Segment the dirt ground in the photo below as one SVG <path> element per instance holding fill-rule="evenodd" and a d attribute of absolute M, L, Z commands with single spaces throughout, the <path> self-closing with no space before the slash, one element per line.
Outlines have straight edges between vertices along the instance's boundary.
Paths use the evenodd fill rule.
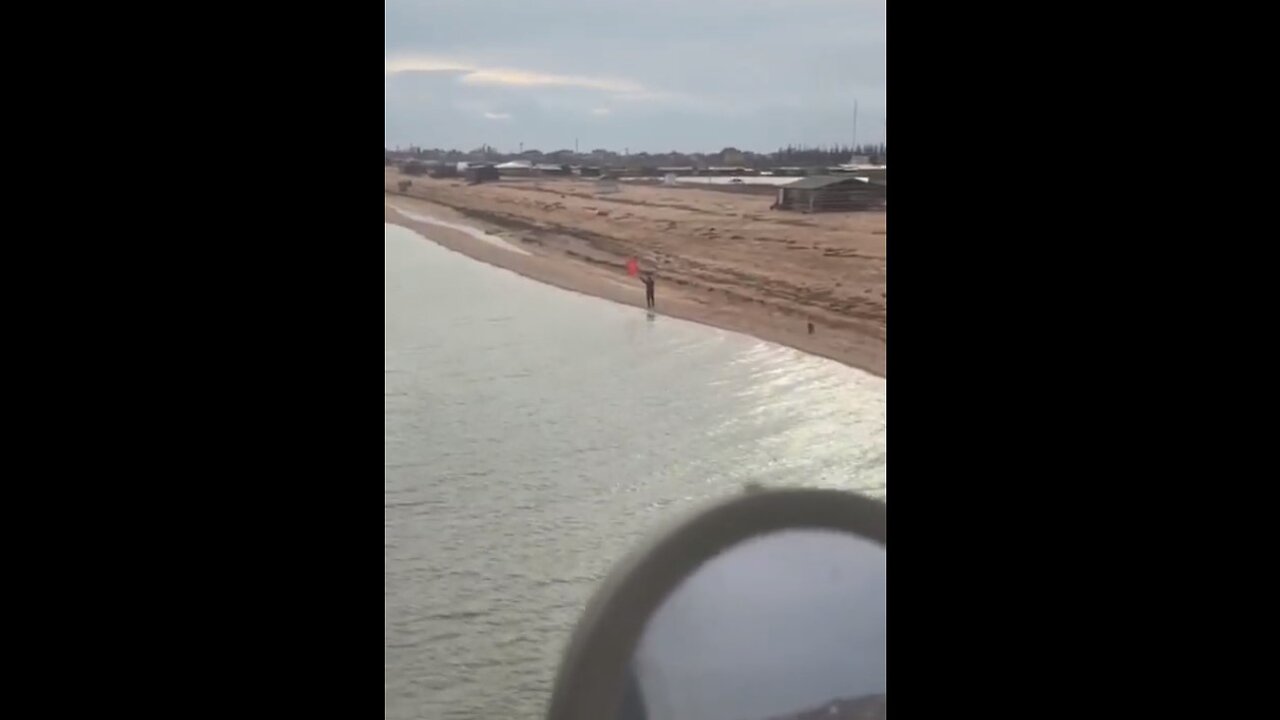
<path fill-rule="evenodd" d="M 886 377 L 886 218 L 884 212 L 804 214 L 769 210 L 775 196 L 767 192 L 738 192 L 620 182 L 617 194 L 597 193 L 598 182 L 576 179 L 522 179 L 468 187 L 461 179 L 406 178 L 390 167 L 384 171 L 384 221 L 409 226 L 476 258 L 561 286 L 643 306 L 643 286 L 625 273 L 626 259 L 635 257 L 658 277 L 658 305 L 661 312 L 754 335 L 843 362 Z M 532 254 L 527 257 L 492 247 L 459 233 L 413 221 L 398 210 L 475 227 Z M 397 191 L 400 180 L 413 181 L 407 193 Z"/>

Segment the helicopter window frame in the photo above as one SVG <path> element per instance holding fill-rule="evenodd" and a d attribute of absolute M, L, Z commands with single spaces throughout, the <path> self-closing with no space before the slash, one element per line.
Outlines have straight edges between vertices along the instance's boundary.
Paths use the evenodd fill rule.
<path fill-rule="evenodd" d="M 621 561 L 607 576 L 587 606 L 573 632 L 557 674 L 547 717 L 551 720 L 597 720 L 615 717 L 623 693 L 629 663 L 650 619 L 675 589 L 702 565 L 739 544 L 758 537 L 791 530 L 827 530 L 847 533 L 874 542 L 887 550 L 887 504 L 845 491 L 816 489 L 749 489 L 746 493 L 714 504 L 681 518 Z"/>

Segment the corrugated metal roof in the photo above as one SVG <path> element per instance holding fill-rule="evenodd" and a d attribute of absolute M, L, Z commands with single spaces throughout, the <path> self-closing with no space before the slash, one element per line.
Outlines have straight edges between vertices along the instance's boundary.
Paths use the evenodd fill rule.
<path fill-rule="evenodd" d="M 857 183 L 862 186 L 866 186 L 866 180 L 847 176 L 808 176 L 800 179 L 784 186 L 787 189 L 818 189 L 845 183 Z"/>

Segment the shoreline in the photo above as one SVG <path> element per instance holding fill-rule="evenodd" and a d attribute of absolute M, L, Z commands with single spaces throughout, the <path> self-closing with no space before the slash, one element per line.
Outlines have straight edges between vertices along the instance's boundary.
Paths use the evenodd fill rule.
<path fill-rule="evenodd" d="M 384 187 L 384 222 L 405 227 L 450 250 L 546 284 L 638 308 L 645 309 L 643 284 L 625 272 L 626 255 L 610 245 L 611 238 L 596 236 L 584 228 L 570 227 L 551 232 L 523 219 L 463 206 L 458 207 Z M 884 341 L 847 328 L 832 327 L 823 322 L 816 335 L 807 334 L 807 319 L 733 289 L 708 288 L 658 266 L 657 314 L 736 332 L 830 359 L 882 378 L 886 377 Z"/>

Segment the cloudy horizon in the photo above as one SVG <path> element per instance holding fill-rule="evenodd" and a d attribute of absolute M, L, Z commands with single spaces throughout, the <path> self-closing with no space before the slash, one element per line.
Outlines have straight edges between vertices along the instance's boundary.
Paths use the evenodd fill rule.
<path fill-rule="evenodd" d="M 714 151 L 727 147 L 767 152 L 788 145 L 847 145 L 854 141 L 854 108 L 857 101 L 857 142 L 867 144 L 884 142 L 886 106 L 885 0 L 613 0 L 384 0 L 384 145 L 468 149 L 488 145 L 503 151 L 574 148 L 639 152 Z"/>

